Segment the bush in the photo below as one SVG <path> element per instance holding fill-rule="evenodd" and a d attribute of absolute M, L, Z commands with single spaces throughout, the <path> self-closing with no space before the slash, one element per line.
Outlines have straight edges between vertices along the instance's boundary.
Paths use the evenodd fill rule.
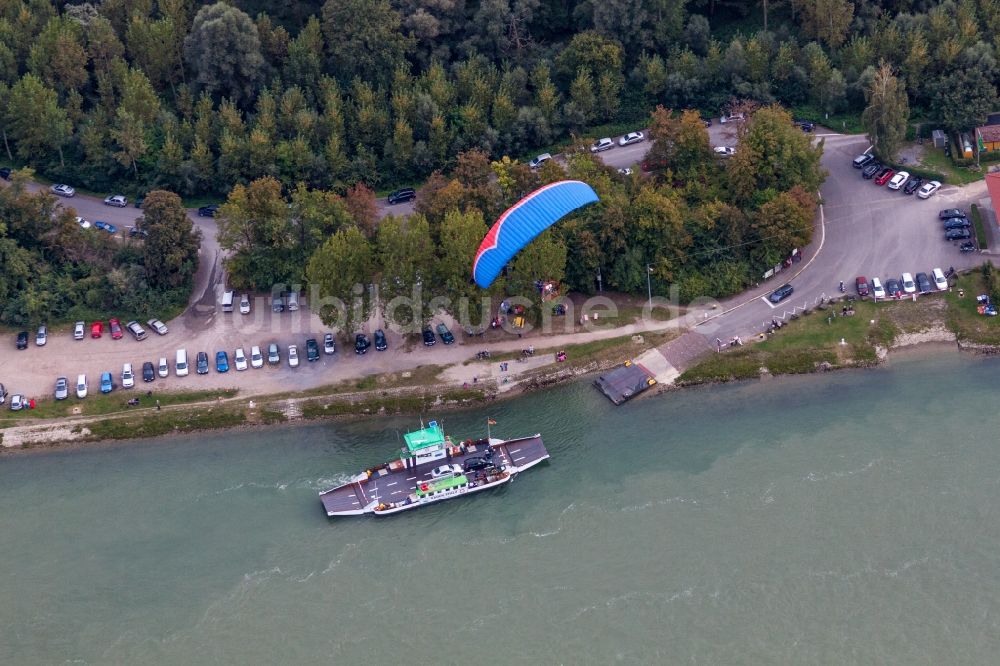
<path fill-rule="evenodd" d="M 975 229 L 977 241 L 977 245 L 979 249 L 986 249 L 987 246 L 985 229 L 981 214 L 977 205 L 973 203 L 970 208 L 970 215 Z"/>

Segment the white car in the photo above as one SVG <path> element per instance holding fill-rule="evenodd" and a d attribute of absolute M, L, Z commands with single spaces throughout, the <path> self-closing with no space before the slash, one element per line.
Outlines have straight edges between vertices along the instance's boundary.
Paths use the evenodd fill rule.
<path fill-rule="evenodd" d="M 75 322 L 73 336 L 74 340 L 83 340 L 85 337 L 85 322 L 81 321 Z"/>
<path fill-rule="evenodd" d="M 76 387 L 76 395 L 78 399 L 82 399 L 86 397 L 88 392 L 88 386 L 86 376 L 85 374 L 79 374 L 78 377 Z"/>
<path fill-rule="evenodd" d="M 911 293 L 916 293 L 917 289 L 912 276 L 910 273 L 903 273 L 901 279 L 903 289 L 904 293 L 910 294 Z"/>
<path fill-rule="evenodd" d="M 47 328 L 44 324 L 38 328 L 36 336 L 36 346 L 44 346 L 47 341 Z"/>
<path fill-rule="evenodd" d="M 124 363 L 121 377 L 122 381 L 122 388 L 134 388 L 134 379 L 135 379 L 131 363 Z"/>
<path fill-rule="evenodd" d="M 59 196 L 66 197 L 71 197 L 75 196 L 75 189 L 69 185 L 63 184 L 55 184 L 50 187 L 51 192 Z"/>
<path fill-rule="evenodd" d="M 720 123 L 724 124 L 730 122 L 734 122 L 741 121 L 745 119 L 744 113 L 738 113 L 736 114 L 724 115 L 720 117 Z"/>
<path fill-rule="evenodd" d="M 887 296 L 884 288 L 879 278 L 877 277 L 873 277 L 870 284 L 873 297 L 877 299 L 883 299 Z"/>
<path fill-rule="evenodd" d="M 106 205 L 118 207 L 123 207 L 123 208 L 127 206 L 127 198 L 123 195 L 118 194 L 109 196 L 104 199 L 104 204 Z"/>
<path fill-rule="evenodd" d="M 250 359 L 251 367 L 255 368 L 259 368 L 263 367 L 264 361 L 261 351 L 260 346 L 254 345 L 251 349 L 251 354 Z"/>
<path fill-rule="evenodd" d="M 613 141 L 610 137 L 606 137 L 600 139 L 591 146 L 590 152 L 595 153 L 605 151 L 611 149 L 614 145 Z"/>
<path fill-rule="evenodd" d="M 909 173 L 904 171 L 898 171 L 892 178 L 888 184 L 888 188 L 894 190 L 899 190 L 910 177 Z"/>
<path fill-rule="evenodd" d="M 735 148 L 722 146 L 718 146 L 713 149 L 715 154 L 726 157 L 729 157 L 735 155 Z"/>
<path fill-rule="evenodd" d="M 244 352 L 243 348 L 237 348 L 234 355 L 234 363 L 236 371 L 245 371 L 248 367 L 247 359 Z"/>
<path fill-rule="evenodd" d="M 619 146 L 625 146 L 644 141 L 644 134 L 641 132 L 630 132 L 619 139 Z"/>
<path fill-rule="evenodd" d="M 77 223 L 80 227 L 84 229 L 88 229 L 91 227 L 91 223 L 83 217 L 77 216 L 75 219 Z"/>
<path fill-rule="evenodd" d="M 298 367 L 299 363 L 299 359 L 297 353 L 297 345 L 289 345 L 287 353 L 288 353 L 288 362 L 289 366 L 293 368 Z"/>
<path fill-rule="evenodd" d="M 917 192 L 917 197 L 924 199 L 928 199 L 940 189 L 941 183 L 937 181 L 930 181 L 923 185 Z"/>
<path fill-rule="evenodd" d="M 431 471 L 431 477 L 436 479 L 439 478 L 445 478 L 462 475 L 463 471 L 462 466 L 458 464 L 446 464 L 448 465 L 443 465 L 436 468 Z"/>
<path fill-rule="evenodd" d="M 169 367 L 167 359 L 164 357 L 160 357 L 158 365 L 158 373 L 159 377 L 164 378 L 168 377 L 169 373 Z"/>
<path fill-rule="evenodd" d="M 334 354 L 336 350 L 335 341 L 334 337 L 332 333 L 326 333 L 324 336 L 324 353 L 329 355 Z"/>
<path fill-rule="evenodd" d="M 932 277 L 935 287 L 940 291 L 944 291 L 948 289 L 948 281 L 941 268 L 934 268 L 932 272 Z"/>
<path fill-rule="evenodd" d="M 552 159 L 552 156 L 548 153 L 544 153 L 537 156 L 529 162 L 529 167 L 534 170 L 540 167 L 544 163 Z"/>
<path fill-rule="evenodd" d="M 243 315 L 249 314 L 251 310 L 251 305 L 249 297 L 247 294 L 243 294 L 241 298 L 239 309 L 240 313 Z"/>
<path fill-rule="evenodd" d="M 168 333 L 168 327 L 161 321 L 157 319 L 151 319 L 146 322 L 156 333 L 160 335 L 164 335 Z"/>
<path fill-rule="evenodd" d="M 618 168 L 617 173 L 624 176 L 628 176 L 632 175 L 633 171 L 631 168 L 626 167 L 624 168 Z"/>
<path fill-rule="evenodd" d="M 26 399 L 23 395 L 19 394 L 15 394 L 11 396 L 10 407 L 11 411 L 19 411 L 25 408 L 28 403 Z"/>

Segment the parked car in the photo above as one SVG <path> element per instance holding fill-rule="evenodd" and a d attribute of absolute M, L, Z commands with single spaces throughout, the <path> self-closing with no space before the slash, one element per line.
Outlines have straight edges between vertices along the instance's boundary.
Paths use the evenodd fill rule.
<path fill-rule="evenodd" d="M 860 276 L 856 278 L 856 290 L 859 296 L 863 297 L 869 295 L 869 287 L 866 278 Z"/>
<path fill-rule="evenodd" d="M 212 205 L 201 206 L 197 211 L 197 215 L 201 217 L 210 217 L 214 218 L 216 214 L 220 207 L 220 204 L 210 204 Z"/>
<path fill-rule="evenodd" d="M 160 357 L 157 368 L 157 373 L 161 378 L 165 378 L 169 376 L 169 365 L 166 357 Z"/>
<path fill-rule="evenodd" d="M 632 168 L 627 167 L 623 167 L 625 168 L 621 168 L 617 169 L 617 173 L 623 176 L 631 176 L 633 172 Z"/>
<path fill-rule="evenodd" d="M 794 290 L 790 284 L 786 284 L 781 286 L 769 295 L 768 300 L 771 302 L 776 304 L 783 300 L 792 294 Z"/>
<path fill-rule="evenodd" d="M 143 205 L 144 201 L 144 195 L 140 195 L 135 199 L 134 203 L 134 207 L 138 209 L 141 209 Z"/>
<path fill-rule="evenodd" d="M 883 287 L 879 278 L 875 277 L 871 281 L 871 288 L 873 297 L 877 299 L 882 299 L 886 298 L 886 293 Z"/>
<path fill-rule="evenodd" d="M 101 220 L 96 220 L 93 224 L 94 228 L 101 230 L 105 230 L 107 227 L 107 223 Z"/>
<path fill-rule="evenodd" d="M 909 177 L 909 173 L 905 171 L 901 171 L 896 173 L 890 180 L 887 186 L 889 189 L 898 190 L 905 184 Z"/>
<path fill-rule="evenodd" d="M 122 381 L 122 388 L 134 388 L 134 381 L 135 377 L 131 363 L 124 363 L 121 377 Z"/>
<path fill-rule="evenodd" d="M 251 309 L 251 303 L 248 294 L 243 294 L 241 297 L 240 304 L 239 308 L 240 314 L 245 315 L 250 313 Z"/>
<path fill-rule="evenodd" d="M 911 293 L 915 293 L 917 289 L 912 276 L 910 273 L 904 272 L 902 275 L 901 282 L 904 293 L 910 294 Z"/>
<path fill-rule="evenodd" d="M 146 322 L 150 327 L 153 330 L 160 335 L 166 335 L 169 329 L 163 322 L 158 319 L 151 319 Z"/>
<path fill-rule="evenodd" d="M 91 324 L 91 337 L 96 339 L 97 338 L 101 338 L 103 333 L 103 322 L 98 321 Z"/>
<path fill-rule="evenodd" d="M 915 279 L 919 293 L 924 294 L 930 293 L 932 289 L 931 281 L 926 273 L 922 272 L 916 274 Z"/>
<path fill-rule="evenodd" d="M 113 340 L 121 339 L 123 337 L 123 333 L 120 322 L 117 318 L 110 318 L 109 321 L 109 329 Z"/>
<path fill-rule="evenodd" d="M 128 226 L 127 229 L 129 237 L 138 237 L 147 238 L 149 234 L 147 231 L 136 226 Z"/>
<path fill-rule="evenodd" d="M 147 335 L 145 331 L 138 322 L 133 320 L 128 322 L 126 325 L 126 329 L 131 333 L 136 341 L 141 341 L 146 339 Z"/>
<path fill-rule="evenodd" d="M 366 354 L 371 344 L 367 336 L 363 333 L 357 333 L 355 337 L 355 354 L 362 355 Z"/>
<path fill-rule="evenodd" d="M 552 156 L 548 153 L 544 153 L 537 156 L 529 162 L 529 167 L 534 170 L 540 167 L 544 163 L 552 159 Z"/>
<path fill-rule="evenodd" d="M 83 340 L 85 337 L 85 322 L 81 321 L 75 322 L 73 336 L 74 340 Z"/>
<path fill-rule="evenodd" d="M 445 464 L 447 465 L 442 465 L 435 468 L 431 471 L 431 477 L 435 479 L 442 478 L 449 478 L 463 474 L 462 466 L 458 464 Z"/>
<path fill-rule="evenodd" d="M 271 343 L 268 348 L 268 355 L 267 360 L 269 364 L 275 365 L 280 363 L 280 352 L 279 347 L 277 343 Z"/>
<path fill-rule="evenodd" d="M 946 231 L 954 229 L 962 229 L 970 227 L 972 223 L 966 218 L 950 218 L 945 221 L 943 227 Z"/>
<path fill-rule="evenodd" d="M 297 352 L 297 346 L 293 344 L 288 346 L 287 350 L 289 367 L 294 368 L 298 367 L 299 363 L 299 360 Z"/>
<path fill-rule="evenodd" d="M 243 371 L 247 370 L 248 366 L 247 359 L 244 352 L 243 348 L 236 348 L 234 355 L 234 364 L 236 371 Z"/>
<path fill-rule="evenodd" d="M 644 134 L 641 132 L 635 131 L 637 132 L 631 132 L 621 137 L 618 142 L 620 146 L 625 146 L 641 142 L 645 139 Z"/>
<path fill-rule="evenodd" d="M 714 154 L 724 157 L 729 157 L 735 155 L 735 148 L 731 147 L 722 146 L 718 146 L 713 148 Z"/>
<path fill-rule="evenodd" d="M 197 353 L 196 360 L 196 370 L 197 374 L 207 374 L 209 371 L 209 363 L 207 353 L 203 351 Z"/>
<path fill-rule="evenodd" d="M 127 199 L 124 195 L 116 194 L 108 196 L 104 200 L 104 205 L 119 207 L 127 207 Z"/>
<path fill-rule="evenodd" d="M 63 400 L 67 398 L 69 389 L 67 377 L 59 377 L 56 382 L 55 387 L 54 396 L 56 400 Z"/>
<path fill-rule="evenodd" d="M 63 184 L 55 184 L 50 187 L 51 192 L 58 196 L 67 197 L 67 198 L 75 196 L 75 189 L 69 185 Z"/>
<path fill-rule="evenodd" d="M 6 180 L 10 180 L 12 172 L 12 167 L 0 167 L 0 178 Z"/>
<path fill-rule="evenodd" d="M 113 235 L 117 233 L 117 227 L 114 225 L 110 223 L 105 223 L 104 230 Z"/>
<path fill-rule="evenodd" d="M 78 377 L 76 387 L 76 395 L 78 399 L 82 399 L 86 397 L 88 392 L 88 384 L 87 379 L 85 374 L 79 374 Z"/>
<path fill-rule="evenodd" d="M 930 198 L 933 195 L 940 189 L 941 185 L 940 181 L 933 181 L 933 180 L 924 184 L 917 193 L 917 197 L 924 199 Z"/>
<path fill-rule="evenodd" d="M 216 370 L 219 373 L 224 373 L 229 371 L 229 363 L 227 351 L 218 351 L 215 358 Z"/>
<path fill-rule="evenodd" d="M 28 345 L 28 331 L 22 331 L 17 334 L 16 339 L 16 348 L 19 350 L 23 350 L 27 349 Z"/>
<path fill-rule="evenodd" d="M 47 327 L 44 325 L 40 325 L 38 329 L 36 335 L 36 346 L 44 346 L 47 341 Z"/>
<path fill-rule="evenodd" d="M 810 133 L 814 131 L 815 127 L 815 123 L 809 121 L 801 120 L 796 123 L 800 128 L 803 132 Z"/>
<path fill-rule="evenodd" d="M 969 228 L 956 228 L 954 229 L 950 229 L 945 232 L 945 240 L 949 241 L 960 240 L 965 240 L 971 238 L 971 233 Z"/>
<path fill-rule="evenodd" d="M 720 118 L 720 123 L 726 123 L 742 121 L 746 118 L 743 113 L 734 113 L 736 114 L 722 115 Z"/>
<path fill-rule="evenodd" d="M 113 389 L 114 385 L 113 384 L 112 376 L 110 372 L 103 372 L 100 377 L 100 389 L 101 393 L 110 393 Z"/>
<path fill-rule="evenodd" d="M 610 137 L 606 137 L 600 139 L 593 144 L 590 148 L 590 153 L 596 153 L 605 151 L 610 149 L 614 147 L 614 142 Z"/>
<path fill-rule="evenodd" d="M 11 396 L 10 407 L 11 411 L 19 411 L 25 408 L 28 404 L 26 399 L 23 395 L 19 394 L 15 394 Z"/>
<path fill-rule="evenodd" d="M 280 294 L 275 294 L 272 299 L 272 312 L 277 313 L 283 312 L 285 307 L 284 302 L 284 297 Z"/>
<path fill-rule="evenodd" d="M 0 404 L 4 404 L 6 401 L 7 397 L 7 393 L 5 388 L 3 384 L 1 382 L 0 385 Z"/>
<path fill-rule="evenodd" d="M 912 176 L 906 183 L 903 189 L 905 195 L 912 195 L 923 183 L 923 179 L 916 176 Z"/>
<path fill-rule="evenodd" d="M 863 168 L 867 165 L 875 160 L 874 155 L 868 153 L 864 153 L 854 158 L 853 163 L 853 167 L 859 169 Z"/>
<path fill-rule="evenodd" d="M 142 370 L 142 377 L 143 381 L 147 383 L 155 381 L 156 374 L 154 366 L 152 362 L 148 361 L 143 363 Z"/>
<path fill-rule="evenodd" d="M 317 340 L 313 338 L 306 339 L 306 354 L 308 362 L 313 362 L 319 360 L 319 350 Z"/>
<path fill-rule="evenodd" d="M 387 197 L 388 204 L 392 205 L 406 202 L 414 200 L 416 196 L 416 191 L 412 188 L 404 188 L 393 191 Z"/>
<path fill-rule="evenodd" d="M 880 163 L 873 161 L 873 162 L 864 167 L 862 171 L 862 177 L 869 180 L 873 178 L 878 174 L 879 174 L 884 167 Z"/>
<path fill-rule="evenodd" d="M 932 276 L 935 287 L 940 291 L 944 291 L 948 289 L 948 281 L 941 268 L 934 268 L 932 271 Z"/>
<path fill-rule="evenodd" d="M 374 333 L 374 343 L 376 351 L 386 351 L 388 347 L 386 335 L 382 329 L 377 329 Z"/>
<path fill-rule="evenodd" d="M 335 339 L 333 333 L 326 333 L 324 336 L 324 354 L 331 355 L 335 353 L 336 349 Z"/>
<path fill-rule="evenodd" d="M 967 217 L 964 211 L 956 208 L 952 208 L 939 211 L 939 220 L 945 220 L 950 218 L 961 217 Z"/>
<path fill-rule="evenodd" d="M 433 330 L 429 327 L 423 328 L 422 334 L 423 344 L 428 347 L 435 345 L 436 341 L 435 336 Z"/>
<path fill-rule="evenodd" d="M 464 472 L 469 472 L 487 468 L 493 464 L 481 456 L 473 456 L 465 459 L 462 464 Z"/>
<path fill-rule="evenodd" d="M 264 362 L 263 356 L 260 347 L 254 344 L 251 349 L 251 354 L 250 359 L 251 367 L 258 369 L 262 367 Z"/>
<path fill-rule="evenodd" d="M 893 170 L 889 168 L 884 168 L 880 173 L 875 179 L 875 184 L 881 186 L 886 184 L 895 174 Z"/>
<path fill-rule="evenodd" d="M 897 280 L 891 278 L 886 281 L 886 293 L 887 297 L 892 297 L 897 298 L 902 295 L 902 291 L 900 286 Z"/>
<path fill-rule="evenodd" d="M 83 217 L 77 216 L 75 219 L 77 224 L 83 229 L 88 229 L 91 227 L 91 223 Z"/>
<path fill-rule="evenodd" d="M 438 323 L 436 327 L 437 334 L 441 337 L 442 342 L 446 345 L 452 344 L 455 340 L 454 336 L 444 323 Z"/>

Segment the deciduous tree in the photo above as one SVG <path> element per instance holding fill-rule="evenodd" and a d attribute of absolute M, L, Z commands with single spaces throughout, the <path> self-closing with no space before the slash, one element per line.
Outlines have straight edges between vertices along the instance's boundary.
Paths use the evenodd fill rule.
<path fill-rule="evenodd" d="M 888 161 L 892 161 L 904 139 L 909 116 L 909 106 L 906 92 L 902 84 L 894 74 L 891 66 L 883 61 L 871 81 L 870 85 L 865 91 L 867 106 L 862 115 L 862 122 L 871 141 L 875 152 L 879 157 Z"/>
<path fill-rule="evenodd" d="M 179 196 L 171 192 L 155 190 L 146 195 L 143 204 L 143 215 L 138 222 L 139 227 L 148 234 L 143 243 L 143 261 L 148 282 L 156 288 L 169 289 L 190 285 L 198 265 L 198 253 L 201 237 L 200 231 L 195 229 Z"/>

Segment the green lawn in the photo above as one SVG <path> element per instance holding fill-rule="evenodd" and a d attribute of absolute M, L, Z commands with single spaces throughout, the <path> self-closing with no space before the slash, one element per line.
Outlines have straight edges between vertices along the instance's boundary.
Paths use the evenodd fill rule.
<path fill-rule="evenodd" d="M 162 407 L 171 405 L 186 404 L 233 397 L 239 392 L 235 389 L 225 389 L 182 392 L 168 392 L 152 391 L 152 397 L 146 397 L 146 390 L 138 387 L 134 390 L 117 390 L 108 394 L 100 394 L 98 378 L 92 377 L 87 397 L 81 400 L 76 398 L 73 383 L 76 378 L 70 377 L 70 398 L 57 402 L 50 394 L 43 397 L 33 396 L 36 400 L 36 409 L 12 412 L 8 409 L 0 410 L 0 427 L 5 427 L 29 420 L 36 420 L 74 416 L 93 416 L 134 411 L 145 413 L 159 401 Z M 137 396 L 141 403 L 136 407 L 128 407 L 126 401 Z M 73 412 L 74 408 L 80 408 L 79 414 Z"/>
<path fill-rule="evenodd" d="M 975 271 L 969 274 L 959 277 L 956 288 L 945 295 L 948 305 L 948 327 L 955 332 L 960 340 L 976 343 L 992 345 L 1000 345 L 1000 317 L 991 317 L 978 314 L 976 296 L 987 292 L 985 279 L 980 271 Z M 965 292 L 960 296 L 960 290 Z"/>
<path fill-rule="evenodd" d="M 963 185 L 981 180 L 988 171 L 990 166 L 999 162 L 983 162 L 979 171 L 964 167 L 956 167 L 948 156 L 947 157 L 942 149 L 927 147 L 924 152 L 920 164 L 925 167 L 943 173 L 948 183 Z"/>

